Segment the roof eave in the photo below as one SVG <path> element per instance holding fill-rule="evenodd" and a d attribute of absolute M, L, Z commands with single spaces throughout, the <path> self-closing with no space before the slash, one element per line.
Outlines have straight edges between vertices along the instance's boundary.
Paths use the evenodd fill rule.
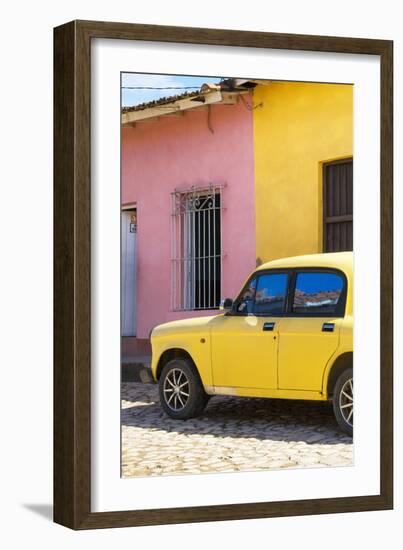
<path fill-rule="evenodd" d="M 194 96 L 173 101 L 158 105 L 153 105 L 139 110 L 127 111 L 122 113 L 121 120 L 123 126 L 131 126 L 139 122 L 151 119 L 156 119 L 162 116 L 183 113 L 190 110 L 199 110 L 209 105 L 220 104 L 232 105 L 237 104 L 239 93 L 247 93 L 247 91 L 233 91 L 229 92 L 218 89 L 212 89 Z"/>

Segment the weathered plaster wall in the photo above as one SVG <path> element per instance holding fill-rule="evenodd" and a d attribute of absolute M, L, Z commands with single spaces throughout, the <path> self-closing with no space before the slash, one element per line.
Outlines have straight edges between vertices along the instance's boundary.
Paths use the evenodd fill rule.
<path fill-rule="evenodd" d="M 254 91 L 254 104 L 264 103 L 254 111 L 255 196 L 256 200 L 256 254 L 263 261 L 294 255 L 322 252 L 322 163 L 340 158 L 352 156 L 353 150 L 353 86 L 349 85 L 284 82 L 274 82 L 267 85 L 258 85 Z"/>
<path fill-rule="evenodd" d="M 207 121 L 208 111 L 188 112 L 182 117 L 162 117 L 157 121 L 139 124 L 134 128 L 122 129 L 122 204 L 136 203 L 138 216 L 137 316 L 137 337 L 147 338 L 152 327 L 165 321 L 197 315 L 206 315 L 212 312 L 171 312 L 170 233 L 170 194 L 177 188 L 204 185 L 210 182 L 227 182 L 223 194 L 222 232 L 224 257 L 223 262 L 223 297 L 235 296 L 248 274 L 256 266 L 253 154 L 253 132 L 252 115 L 240 101 L 237 105 L 219 105 L 211 107 L 210 123 L 215 133 L 210 132 Z"/>

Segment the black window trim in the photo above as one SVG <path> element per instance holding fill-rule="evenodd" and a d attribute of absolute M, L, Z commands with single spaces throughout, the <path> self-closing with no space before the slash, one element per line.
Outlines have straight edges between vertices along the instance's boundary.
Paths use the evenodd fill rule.
<path fill-rule="evenodd" d="M 346 274 L 339 268 L 318 267 L 306 266 L 308 267 L 288 268 L 281 268 L 265 269 L 254 271 L 249 277 L 234 301 L 232 309 L 224 315 L 244 317 L 250 316 L 261 317 L 277 317 L 308 318 L 312 317 L 323 318 L 344 318 L 348 288 L 348 282 Z M 306 272 L 331 273 L 339 275 L 343 281 L 343 288 L 338 302 L 336 312 L 327 314 L 323 312 L 296 312 L 292 311 L 294 300 L 295 287 L 297 274 Z M 287 289 L 284 309 L 282 313 L 272 314 L 260 314 L 237 312 L 236 309 L 240 303 L 240 298 L 252 280 L 266 274 L 284 274 L 288 275 L 287 284 Z"/>

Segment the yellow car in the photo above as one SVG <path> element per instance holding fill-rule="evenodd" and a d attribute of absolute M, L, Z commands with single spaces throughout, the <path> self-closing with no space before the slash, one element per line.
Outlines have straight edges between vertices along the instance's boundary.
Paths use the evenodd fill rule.
<path fill-rule="evenodd" d="M 250 276 L 236 299 L 225 299 L 221 314 L 209 317 L 200 317 L 166 323 L 154 328 L 151 335 L 152 353 L 152 376 L 159 384 L 160 401 L 165 412 L 174 419 L 187 419 L 201 414 L 210 396 L 221 395 L 322 401 L 332 400 L 335 417 L 340 427 L 350 435 L 353 431 L 353 303 L 352 252 L 341 252 L 300 256 L 272 261 L 257 268 Z"/>

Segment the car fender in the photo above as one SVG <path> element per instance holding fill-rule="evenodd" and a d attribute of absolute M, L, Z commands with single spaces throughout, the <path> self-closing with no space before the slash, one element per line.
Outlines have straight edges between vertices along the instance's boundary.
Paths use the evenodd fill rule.
<path fill-rule="evenodd" d="M 182 333 L 168 334 L 155 338 L 151 337 L 152 355 L 151 371 L 154 379 L 157 379 L 157 370 L 160 365 L 160 361 L 164 354 L 171 350 L 175 350 L 174 356 L 179 356 L 182 349 L 191 358 L 198 372 L 204 386 L 212 385 L 211 344 L 210 330 L 207 327 L 205 330 L 185 331 Z"/>

